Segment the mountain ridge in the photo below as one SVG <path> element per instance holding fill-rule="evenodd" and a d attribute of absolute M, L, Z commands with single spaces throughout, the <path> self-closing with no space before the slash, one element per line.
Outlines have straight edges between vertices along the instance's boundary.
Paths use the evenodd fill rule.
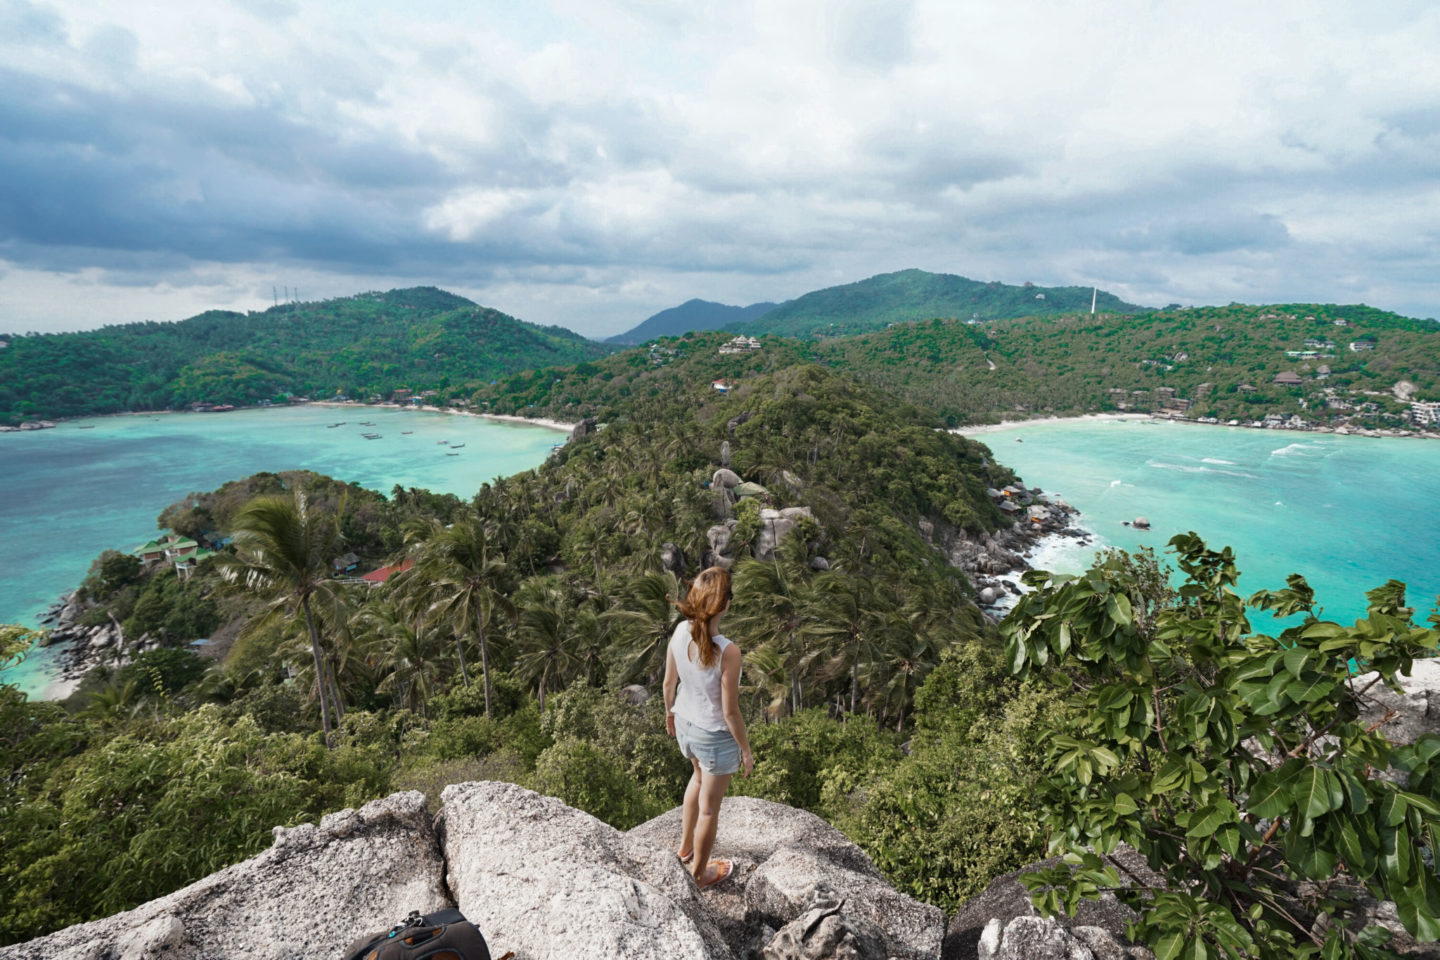
<path fill-rule="evenodd" d="M 631 346 L 662 336 L 682 335 L 687 332 L 719 329 L 735 323 L 742 323 L 757 319 L 777 307 L 776 303 L 765 301 L 741 307 L 696 298 L 692 298 L 677 306 L 660 311 L 629 330 L 609 338 L 604 342 Z"/>

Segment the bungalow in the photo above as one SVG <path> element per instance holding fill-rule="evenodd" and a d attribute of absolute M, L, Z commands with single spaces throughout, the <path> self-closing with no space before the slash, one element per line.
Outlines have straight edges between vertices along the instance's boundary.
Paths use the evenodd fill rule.
<path fill-rule="evenodd" d="M 393 574 L 407 571 L 413 566 L 414 562 L 413 558 L 408 558 L 399 564 L 383 566 L 358 578 L 372 585 L 384 584 Z"/>
<path fill-rule="evenodd" d="M 133 551 L 145 564 L 159 562 L 165 559 L 165 547 L 161 542 L 152 539 Z"/>
<path fill-rule="evenodd" d="M 1298 374 L 1292 371 L 1283 371 L 1274 376 L 1273 383 L 1278 385 L 1293 386 L 1302 384 L 1303 380 Z"/>
<path fill-rule="evenodd" d="M 1359 352 L 1371 350 L 1375 349 L 1375 342 L 1371 340 L 1358 340 L 1349 342 L 1349 350 L 1352 352 Z"/>
<path fill-rule="evenodd" d="M 712 386 L 715 390 L 723 393 L 728 391 L 734 384 L 734 381 L 723 379 L 718 379 L 712 382 Z"/>
<path fill-rule="evenodd" d="M 337 573 L 345 573 L 352 572 L 358 568 L 359 562 L 359 558 L 355 553 L 351 552 L 333 560 L 331 565 L 333 570 Z"/>
<path fill-rule="evenodd" d="M 178 578 L 183 581 L 188 581 L 198 566 L 198 563 L 206 558 L 214 555 L 214 551 L 199 548 L 196 552 L 179 557 L 173 560 L 174 567 Z"/>

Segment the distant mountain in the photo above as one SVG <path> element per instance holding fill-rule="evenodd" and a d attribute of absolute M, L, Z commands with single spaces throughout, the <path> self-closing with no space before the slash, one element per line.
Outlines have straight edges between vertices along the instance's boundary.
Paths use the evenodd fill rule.
<path fill-rule="evenodd" d="M 1045 287 L 1028 284 L 1021 286 L 971 280 L 964 277 L 911 269 L 879 275 L 854 283 L 814 291 L 780 305 L 759 318 L 732 324 L 732 328 L 751 334 L 765 333 L 801 337 L 850 335 L 880 329 L 891 323 L 941 318 L 987 320 L 1090 310 L 1092 287 Z M 1145 309 L 1102 291 L 1098 294 L 1096 310 L 1111 313 L 1136 313 Z"/>
<path fill-rule="evenodd" d="M 691 299 L 683 304 L 657 313 L 630 330 L 610 338 L 605 342 L 624 345 L 634 345 L 662 336 L 676 336 L 693 331 L 706 331 L 719 329 L 732 324 L 752 321 L 775 309 L 777 305 L 769 302 L 758 303 L 743 307 L 734 306 L 698 299 Z"/>
<path fill-rule="evenodd" d="M 561 327 L 530 324 L 429 286 L 308 303 L 288 304 L 249 314 L 215 310 L 175 323 L 134 323 L 75 333 L 0 337 L 10 342 L 0 353 L 0 423 L 146 409 L 179 408 L 194 402 L 245 404 L 287 393 L 315 397 L 389 395 L 399 387 L 468 396 L 479 385 L 499 377 L 546 366 L 574 364 L 608 355 L 617 349 L 590 340 Z"/>

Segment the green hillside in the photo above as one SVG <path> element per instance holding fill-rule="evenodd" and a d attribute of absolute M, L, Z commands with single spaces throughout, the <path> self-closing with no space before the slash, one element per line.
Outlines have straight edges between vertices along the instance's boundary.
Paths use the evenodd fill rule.
<path fill-rule="evenodd" d="M 749 334 L 769 333 L 799 337 L 841 336 L 882 329 L 888 324 L 942 318 L 986 320 L 1090 310 L 1092 295 L 1091 287 L 1045 287 L 1028 284 L 1021 286 L 971 280 L 964 277 L 912 269 L 879 275 L 858 282 L 814 291 L 783 304 L 755 320 L 732 326 Z M 1102 291 L 1097 297 L 1097 309 L 1114 313 L 1135 313 L 1143 309 Z"/>
<path fill-rule="evenodd" d="M 609 338 L 606 342 L 624 345 L 636 345 L 661 336 L 679 336 L 692 331 L 708 331 L 722 328 L 728 325 L 750 321 L 762 316 L 775 308 L 776 304 L 769 302 L 756 303 L 743 307 L 729 305 L 698 299 L 691 299 L 683 304 L 657 313 L 630 330 Z"/>
<path fill-rule="evenodd" d="M 816 345 L 825 362 L 913 401 L 936 407 L 950 423 L 982 422 L 1047 414 L 1077 414 L 1184 406 L 1186 416 L 1253 421 L 1272 413 L 1297 414 L 1314 423 L 1349 418 L 1363 426 L 1403 427 L 1407 407 L 1400 398 L 1440 400 L 1440 325 L 1363 306 L 1297 305 L 1206 307 L 1128 316 L 1109 314 L 1024 318 L 981 325 L 938 319 Z M 1294 373 L 1298 384 L 1275 383 L 1280 373 Z"/>
<path fill-rule="evenodd" d="M 490 379 L 537 366 L 574 363 L 604 355 L 614 350 L 559 327 L 538 327 L 434 288 L 415 288 L 279 307 L 247 314 L 213 310 L 177 323 L 134 323 L 75 333 L 4 337 L 10 346 L 0 352 L 0 423 L 141 409 L 179 408 L 194 402 L 245 404 L 281 394 L 366 397 L 402 388 L 465 392 Z"/>

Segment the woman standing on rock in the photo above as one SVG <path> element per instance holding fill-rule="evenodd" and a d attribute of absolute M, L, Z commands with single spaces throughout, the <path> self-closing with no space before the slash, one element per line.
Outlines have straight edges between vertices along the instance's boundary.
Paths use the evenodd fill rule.
<path fill-rule="evenodd" d="M 719 622 L 728 609 L 732 595 L 730 572 L 720 567 L 710 567 L 698 574 L 679 610 L 687 618 L 676 627 L 667 649 L 664 688 L 667 732 L 676 737 L 682 753 L 694 766 L 682 807 L 682 835 L 678 854 L 702 890 L 728 878 L 733 866 L 727 859 L 710 860 L 718 825 L 719 809 L 732 775 L 742 768 L 748 778 L 754 763 L 738 703 L 741 650 L 718 632 Z"/>

